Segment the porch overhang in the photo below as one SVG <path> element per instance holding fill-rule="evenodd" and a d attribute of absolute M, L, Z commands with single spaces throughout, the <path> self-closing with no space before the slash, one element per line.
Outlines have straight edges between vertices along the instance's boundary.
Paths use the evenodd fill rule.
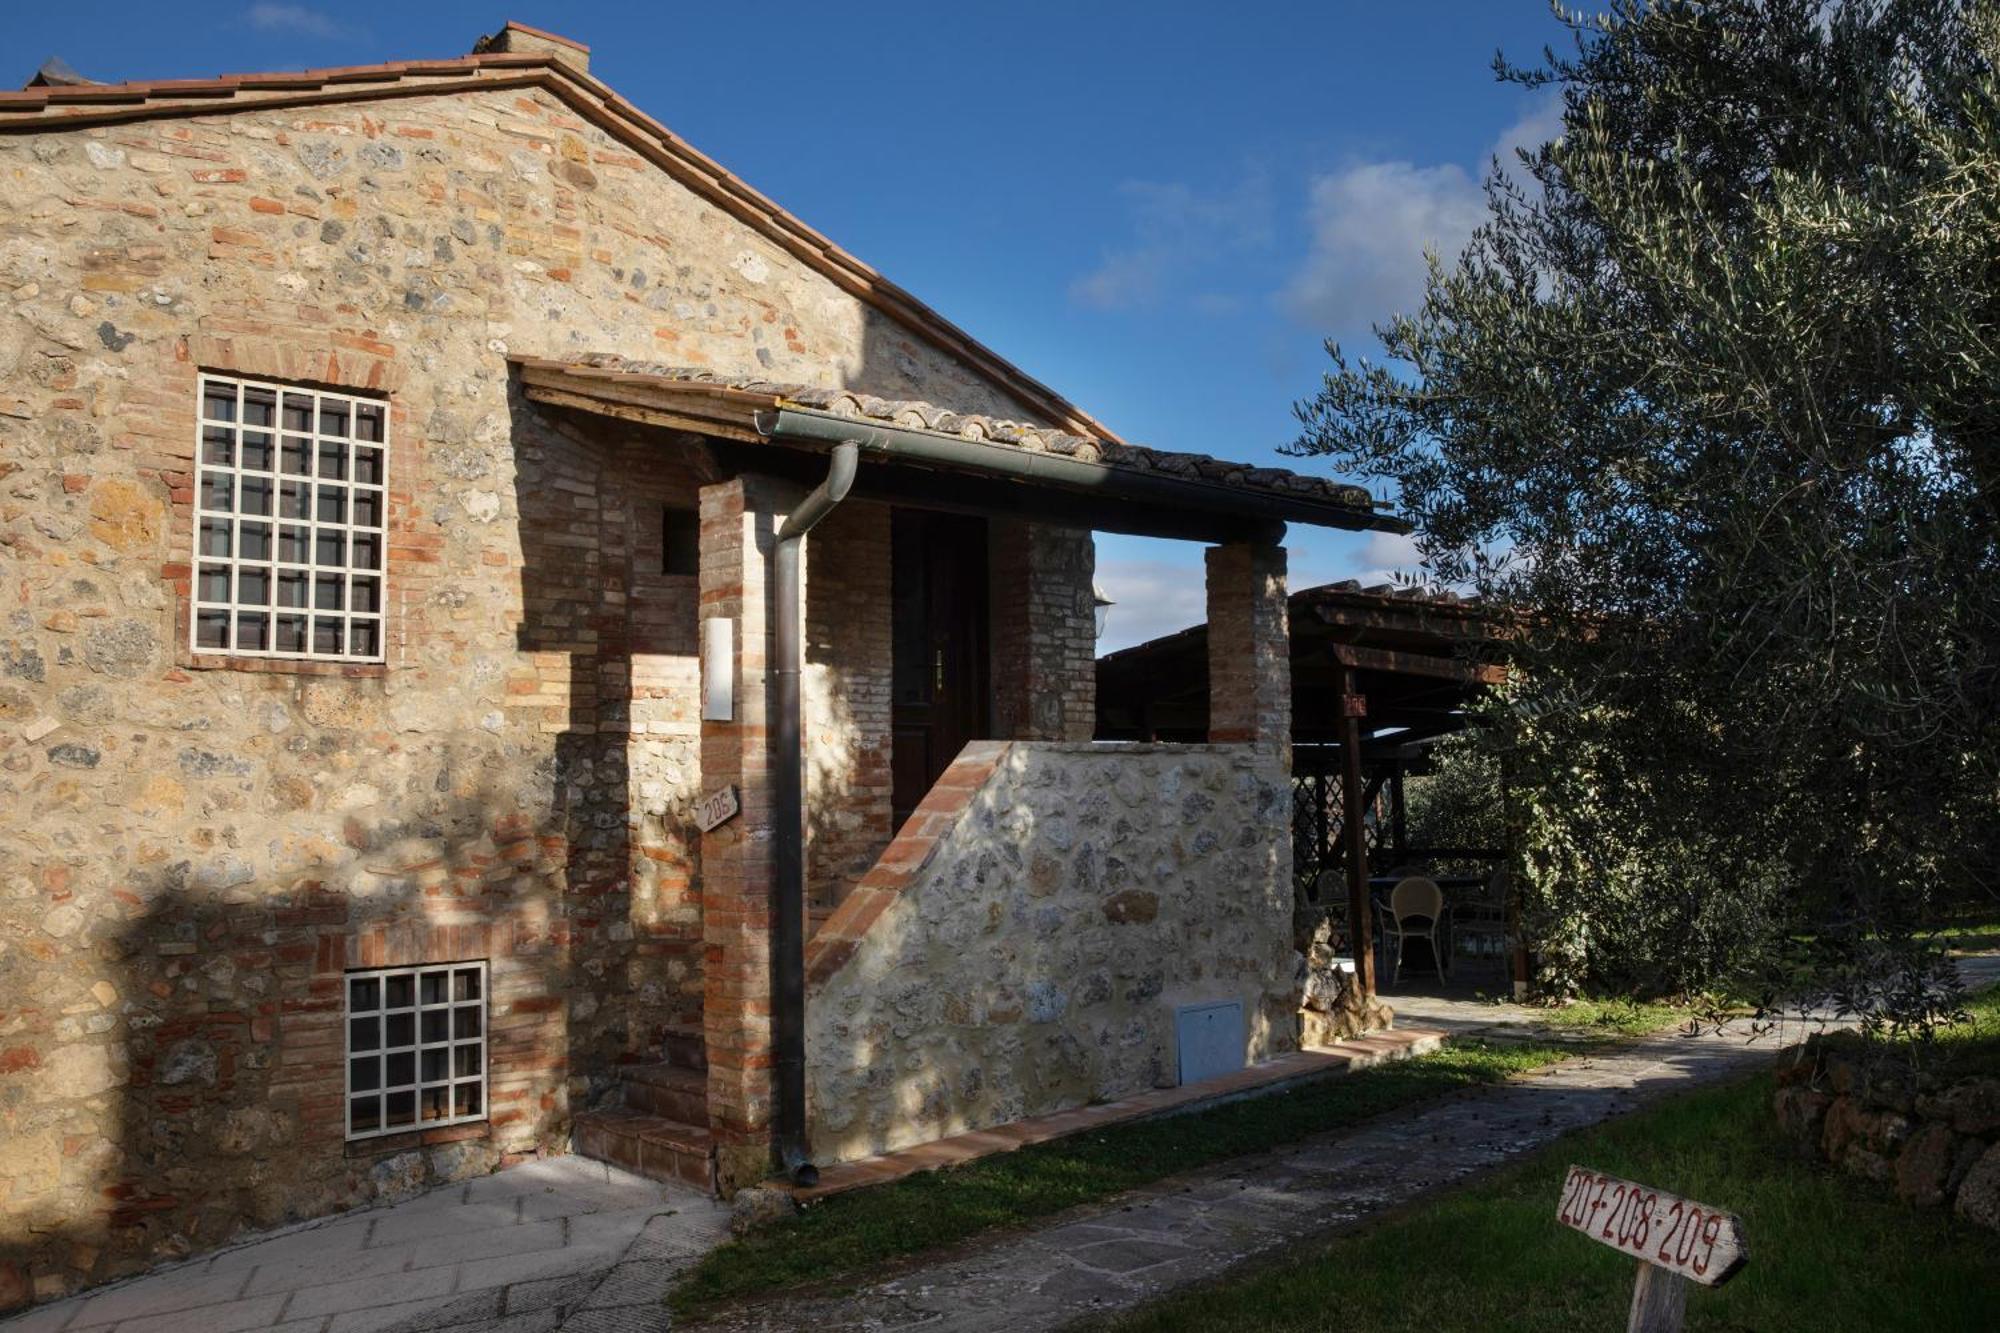
<path fill-rule="evenodd" d="M 1287 522 L 1351 530 L 1406 531 L 1405 523 L 1377 510 L 1366 490 L 1294 473 L 1145 448 L 943 409 L 927 403 L 885 400 L 844 390 L 695 378 L 700 372 L 651 367 L 599 357 L 577 362 L 515 358 L 524 395 L 533 403 L 706 436 L 723 468 L 812 481 L 825 472 L 824 455 L 840 443 L 856 443 L 862 452 L 854 495 L 904 505 L 960 512 L 1017 516 L 1069 527 L 1215 542 L 1278 541 Z"/>

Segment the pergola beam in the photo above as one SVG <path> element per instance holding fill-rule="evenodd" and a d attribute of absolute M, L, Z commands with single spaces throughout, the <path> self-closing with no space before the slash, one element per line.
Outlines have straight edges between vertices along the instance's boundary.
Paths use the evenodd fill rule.
<path fill-rule="evenodd" d="M 1472 685 L 1497 685 L 1506 682 L 1505 667 L 1401 650 L 1376 649 L 1344 644 L 1332 644 L 1328 650 L 1343 668 L 1368 670 L 1399 675 L 1414 675 Z"/>

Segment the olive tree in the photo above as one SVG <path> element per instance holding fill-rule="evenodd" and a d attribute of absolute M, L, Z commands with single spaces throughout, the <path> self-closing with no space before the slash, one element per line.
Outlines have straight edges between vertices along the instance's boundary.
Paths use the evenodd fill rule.
<path fill-rule="evenodd" d="M 1900 1024 L 1936 1011 L 1951 994 L 1920 933 L 1941 911 L 1992 898 L 2000 801 L 2000 28 L 1996 0 L 1618 0 L 1598 16 L 1554 10 L 1564 39 L 1532 66 L 1495 61 L 1501 79 L 1560 91 L 1561 136 L 1488 174 L 1486 223 L 1452 263 L 1434 257 L 1422 307 L 1377 327 L 1385 357 L 1371 363 L 1329 343 L 1333 366 L 1316 396 L 1299 406 L 1300 450 L 1392 487 L 1434 573 L 1508 608 L 1517 681 L 1493 701 L 1485 734 L 1521 794 L 1528 907 L 1550 984 L 1569 987 L 1593 976 L 1690 989 L 1748 977 L 1767 987 L 1808 977 L 1861 1013 Z"/>

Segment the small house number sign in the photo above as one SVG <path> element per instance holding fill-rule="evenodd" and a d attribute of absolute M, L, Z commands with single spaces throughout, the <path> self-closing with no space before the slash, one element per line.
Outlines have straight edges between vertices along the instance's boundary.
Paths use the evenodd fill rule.
<path fill-rule="evenodd" d="M 710 832 L 741 812 L 737 789 L 734 785 L 729 785 L 703 798 L 696 808 L 695 815 L 697 825 L 702 832 Z"/>
<path fill-rule="evenodd" d="M 1672 1333 L 1680 1329 L 1689 1283 L 1717 1287 L 1735 1275 L 1748 1260 L 1741 1220 L 1729 1213 L 1584 1167 L 1572 1165 L 1565 1179 L 1558 1208 L 1557 1221 L 1640 1261 L 1627 1333 Z"/>

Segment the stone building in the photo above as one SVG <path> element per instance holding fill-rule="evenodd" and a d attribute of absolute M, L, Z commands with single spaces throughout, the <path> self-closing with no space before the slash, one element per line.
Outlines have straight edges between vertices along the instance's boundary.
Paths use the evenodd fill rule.
<path fill-rule="evenodd" d="M 314 1216 L 571 1146 L 722 1191 L 805 1159 L 824 1162 L 1180 1079 L 1175 1015 L 1187 1005 L 1235 1006 L 1234 1058 L 1256 1059 L 1296 1042 L 1287 835 L 1283 523 L 1377 526 L 1365 492 L 1127 443 L 691 148 L 591 76 L 583 46 L 510 23 L 463 58 L 141 85 L 44 81 L 0 100 L 0 1309 L 218 1245 L 243 1229 Z M 1092 529 L 1209 541 L 1210 743 L 1094 747 Z"/>

